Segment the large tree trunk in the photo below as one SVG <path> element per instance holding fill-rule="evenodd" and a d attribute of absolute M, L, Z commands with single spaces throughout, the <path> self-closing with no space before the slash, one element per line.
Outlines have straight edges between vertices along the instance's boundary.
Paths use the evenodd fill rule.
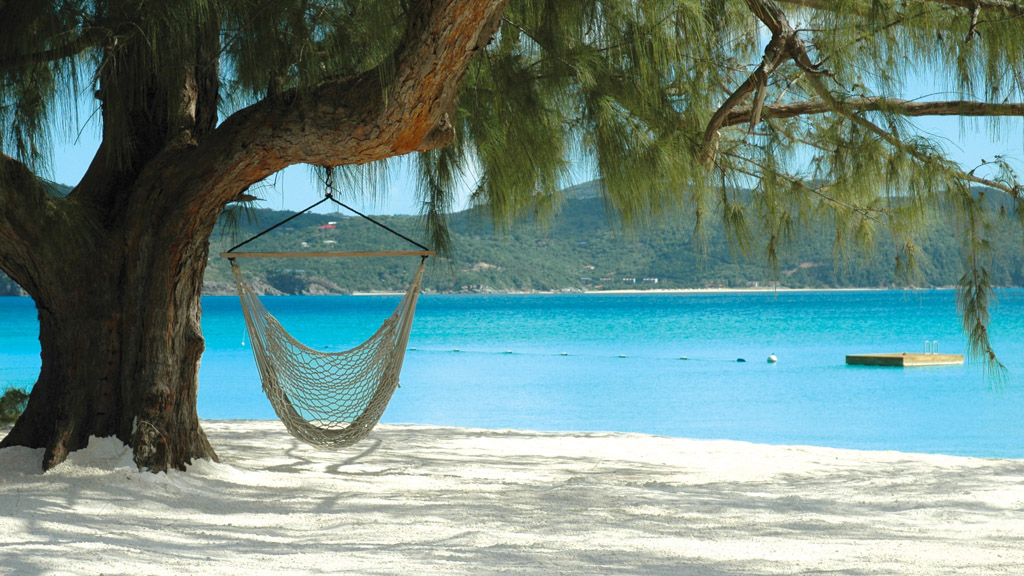
<path fill-rule="evenodd" d="M 63 461 L 69 452 L 86 446 L 89 436 L 115 436 L 132 446 L 138 466 L 158 471 L 179 467 L 197 458 L 217 458 L 200 428 L 196 411 L 197 369 L 204 343 L 199 327 L 200 306 L 198 293 L 179 302 L 157 302 L 137 287 L 113 287 L 100 278 L 79 286 L 64 285 L 69 300 L 77 304 L 48 308 L 38 303 L 42 367 L 39 379 L 32 390 L 27 410 L 0 446 L 19 445 L 45 448 L 44 469 Z M 145 342 L 141 349 L 126 345 L 126 341 L 141 337 Z"/>
<path fill-rule="evenodd" d="M 93 235 L 77 226 L 51 230 L 55 253 L 42 259 L 66 263 L 61 266 L 40 266 L 35 285 L 45 289 L 31 289 L 39 314 L 42 368 L 27 408 L 1 446 L 20 445 L 45 448 L 44 469 L 62 462 L 69 452 L 86 446 L 90 436 L 115 436 L 132 447 L 138 467 L 156 471 L 183 467 L 196 458 L 217 458 L 199 425 L 197 412 L 198 368 L 204 345 L 200 327 L 202 278 L 208 256 L 208 240 L 216 219 L 215 212 L 201 215 L 171 206 L 161 206 L 148 202 L 132 206 L 118 229 Z M 146 186 L 152 190 L 160 185 L 154 182 Z"/>

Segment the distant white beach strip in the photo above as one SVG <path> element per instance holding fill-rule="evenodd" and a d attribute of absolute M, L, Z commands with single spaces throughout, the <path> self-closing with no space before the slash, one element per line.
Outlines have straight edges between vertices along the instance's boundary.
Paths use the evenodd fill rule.
<path fill-rule="evenodd" d="M 47 474 L 38 472 L 41 450 L 0 449 L 0 574 L 459 574 L 686 574 L 716 576 L 735 574 L 1019 574 L 1024 563 L 1024 460 L 1000 460 L 682 439 L 618 433 L 541 433 L 382 424 L 364 443 L 340 452 L 321 452 L 291 439 L 276 421 L 204 421 L 204 426 L 223 463 L 198 462 L 187 471 L 155 475 L 136 471 L 123 444 L 99 439 Z"/>

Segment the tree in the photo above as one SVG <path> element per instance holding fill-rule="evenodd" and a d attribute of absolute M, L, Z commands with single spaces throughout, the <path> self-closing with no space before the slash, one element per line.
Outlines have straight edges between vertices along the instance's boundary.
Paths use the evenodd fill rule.
<path fill-rule="evenodd" d="M 0 169 L 0 266 L 33 297 L 39 310 L 42 369 L 26 410 L 2 445 L 45 446 L 44 466 L 49 468 L 86 443 L 89 435 L 115 435 L 131 445 L 138 466 L 152 470 L 180 468 L 194 458 L 215 458 L 196 416 L 197 366 L 204 347 L 199 325 L 201 279 L 208 255 L 208 239 L 223 207 L 252 185 L 288 165 L 303 162 L 319 165 L 356 164 L 442 145 L 452 140 L 450 116 L 457 86 L 475 52 L 486 44 L 500 17 L 503 0 L 394 3 L 175 1 L 156 3 L 115 0 L 53 3 L 6 2 L 2 6 L 5 140 L 26 163 L 6 156 Z M 77 90 L 78 67 L 89 64 L 95 69 L 91 80 L 103 119 L 103 141 L 88 172 L 66 199 L 51 198 L 29 168 L 38 155 L 42 123 L 61 90 Z M 217 109 L 231 84 L 254 101 L 217 124 Z M 222 58 L 231 65 L 222 78 Z"/>
<path fill-rule="evenodd" d="M 628 223 L 643 225 L 684 208 L 701 217 L 718 201 L 738 245 L 749 244 L 746 223 L 756 217 L 770 232 L 764 254 L 770 263 L 802 220 L 834 221 L 837 245 L 887 229 L 900 249 L 900 266 L 910 270 L 924 205 L 946 205 L 963 240 L 965 272 L 960 293 L 966 328 L 976 353 L 992 355 L 985 333 L 988 285 L 985 262 L 989 212 L 969 186 L 982 183 L 1008 194 L 1021 224 L 1020 187 L 1005 161 L 994 162 L 1001 172 L 965 171 L 914 131 L 907 119 L 926 113 L 989 117 L 1020 114 L 1024 62 L 1019 24 L 1024 5 L 1010 0 L 850 0 L 843 2 L 747 0 L 465 0 L 168 0 L 155 4 L 126 0 L 67 0 L 49 3 L 0 0 L 0 268 L 32 295 L 39 311 L 42 370 L 23 415 L 1 445 L 45 447 L 44 468 L 55 465 L 93 436 L 116 435 L 131 446 L 140 469 L 181 468 L 194 458 L 216 458 L 196 417 L 197 371 L 202 351 L 200 289 L 214 223 L 225 206 L 248 198 L 249 188 L 285 166 L 303 163 L 342 171 L 417 151 L 426 224 L 433 244 L 447 249 L 446 218 L 455 183 L 472 163 L 481 175 L 474 199 L 506 225 L 525 213 L 551 212 L 573 160 L 585 159 L 602 175 L 608 206 Z M 87 173 L 66 197 L 53 196 L 42 180 L 51 124 L 77 129 L 67 103 L 82 94 L 96 102 L 103 140 Z M 907 73 L 919 60 L 951 80 L 959 97 L 947 102 L 914 102 L 902 98 Z M 745 185 L 755 185 L 757 213 L 747 214 L 734 195 Z"/>

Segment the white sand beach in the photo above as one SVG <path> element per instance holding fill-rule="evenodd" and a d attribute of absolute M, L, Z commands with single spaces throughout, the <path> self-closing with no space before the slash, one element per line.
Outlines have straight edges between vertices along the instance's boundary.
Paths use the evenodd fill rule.
<path fill-rule="evenodd" d="M 42 451 L 19 448 L 0 450 L 0 574 L 247 574 L 608 574 L 723 575 L 746 574 L 1019 574 L 1024 572 L 1024 461 L 765 445 L 607 433 L 546 433 L 384 425 L 357 447 L 337 452 L 319 451 L 291 439 L 278 422 L 210 421 L 203 423 L 223 463 L 199 462 L 187 471 L 156 475 L 136 472 L 122 444 L 101 439 L 46 474 L 38 472 Z"/>

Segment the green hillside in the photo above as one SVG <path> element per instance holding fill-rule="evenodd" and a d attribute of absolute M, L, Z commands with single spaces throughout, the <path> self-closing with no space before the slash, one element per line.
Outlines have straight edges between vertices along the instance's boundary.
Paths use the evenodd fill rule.
<path fill-rule="evenodd" d="M 558 214 L 547 223 L 525 222 L 506 232 L 496 232 L 485 215 L 471 211 L 452 215 L 451 230 L 455 252 L 450 260 L 432 258 L 423 284 L 426 292 L 554 291 L 649 288 L 755 287 L 771 284 L 774 273 L 764 265 L 764 241 L 755 230 L 746 258 L 729 244 L 720 226 L 713 226 L 714 218 L 709 218 L 705 255 L 699 257 L 693 241 L 694 220 L 686 217 L 669 219 L 641 233 L 630 233 L 610 220 L 594 182 L 567 190 L 567 198 Z M 417 263 L 417 258 L 350 258 L 342 259 L 253 259 L 242 261 L 242 267 L 253 285 L 267 293 L 304 294 L 405 291 Z M 802 231 L 782 252 L 775 280 L 783 287 L 802 288 L 853 287 L 888 287 L 899 284 L 894 275 L 895 250 L 883 233 L 868 254 L 846 253 L 836 260 L 832 230 L 825 226 Z M 305 214 L 245 247 L 249 251 L 404 250 L 413 247 L 360 218 L 337 214 Z M 921 287 L 954 286 L 961 273 L 959 248 L 950 224 L 932 214 L 919 256 L 920 276 L 914 284 Z M 229 266 L 218 254 L 248 236 L 291 215 L 287 212 L 256 210 L 256 221 L 240 224 L 232 235 L 225 226 L 213 236 L 206 282 L 207 293 L 235 293 Z M 992 269 L 994 285 L 1024 286 L 1024 262 L 1020 235 L 1007 233 L 996 239 Z M 384 216 L 380 221 L 415 238 L 422 227 L 417 216 Z M 18 294 L 17 285 L 0 277 L 0 294 Z M 319 229 L 333 221 L 333 229 Z"/>
<path fill-rule="evenodd" d="M 470 211 L 453 215 L 451 229 L 455 251 L 450 261 L 434 258 L 425 278 L 425 291 L 447 292 L 561 291 L 589 289 L 741 287 L 763 286 L 773 281 L 773 272 L 765 266 L 764 241 L 756 232 L 746 258 L 730 245 L 720 227 L 709 224 L 705 255 L 699 256 L 693 242 L 694 223 L 690 217 L 667 220 L 640 234 L 626 231 L 609 219 L 595 182 L 571 188 L 559 213 L 547 223 L 525 222 L 506 232 L 496 232 L 485 215 Z M 873 249 L 864 254 L 845 253 L 836 260 L 832 229 L 822 226 L 802 233 L 782 252 L 775 280 L 784 287 L 888 287 L 898 283 L 894 275 L 895 249 L 882 233 Z M 247 261 L 243 265 L 247 273 L 273 290 L 289 293 L 403 291 L 416 264 L 415 258 Z M 305 215 L 245 248 L 256 250 L 359 250 L 406 249 L 410 246 L 360 219 L 338 215 Z M 961 274 L 959 248 L 950 225 L 934 214 L 921 247 L 919 287 L 953 286 Z M 1024 259 L 1019 249 L 1021 237 L 1008 234 L 998 238 L 993 265 L 993 280 L 996 285 L 1024 285 Z M 231 291 L 228 265 L 214 257 L 207 276 L 212 288 Z M 385 224 L 413 236 L 421 229 L 418 217 L 382 217 Z M 287 214 L 259 211 L 259 224 L 264 227 L 281 220 Z M 231 244 L 228 238 L 217 238 L 211 251 L 214 255 Z M 317 229 L 329 222 L 336 222 L 334 230 Z M 238 231 L 242 237 L 256 230 L 251 228 Z"/>

